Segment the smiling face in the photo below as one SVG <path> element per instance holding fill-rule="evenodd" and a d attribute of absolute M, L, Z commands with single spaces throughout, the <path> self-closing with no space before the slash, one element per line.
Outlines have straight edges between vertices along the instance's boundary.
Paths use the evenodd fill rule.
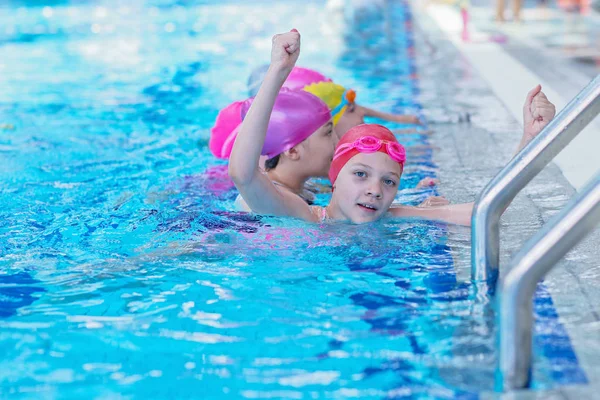
<path fill-rule="evenodd" d="M 354 223 L 363 223 L 375 221 L 385 215 L 392 203 L 398 190 L 402 171 L 402 167 L 385 153 L 376 152 L 374 153 L 359 153 L 350 159 L 341 170 L 335 183 L 332 201 L 337 207 L 342 216 Z"/>

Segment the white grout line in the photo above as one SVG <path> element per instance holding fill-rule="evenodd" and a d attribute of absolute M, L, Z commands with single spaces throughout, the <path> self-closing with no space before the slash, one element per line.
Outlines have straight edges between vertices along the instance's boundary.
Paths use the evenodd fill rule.
<path fill-rule="evenodd" d="M 556 106 L 558 111 L 562 109 L 570 99 L 565 99 L 546 82 L 510 55 L 506 53 L 500 45 L 489 40 L 489 36 L 481 33 L 470 27 L 471 42 L 465 42 L 461 40 L 462 20 L 457 10 L 449 6 L 436 4 L 427 8 L 427 12 L 440 28 L 483 77 L 496 95 L 518 121 L 522 121 L 522 106 L 527 92 L 539 83 L 548 97 Z M 572 141 L 554 160 L 561 170 L 568 181 L 578 190 L 592 177 L 600 170 L 600 157 L 597 153 L 600 148 L 600 118 L 597 118 Z"/>

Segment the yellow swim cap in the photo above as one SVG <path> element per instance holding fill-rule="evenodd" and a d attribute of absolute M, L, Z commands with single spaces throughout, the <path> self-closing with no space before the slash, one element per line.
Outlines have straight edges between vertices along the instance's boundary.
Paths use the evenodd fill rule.
<path fill-rule="evenodd" d="M 304 90 L 320 98 L 328 107 L 331 111 L 334 127 L 338 122 L 339 120 L 346 110 L 349 103 L 353 103 L 356 95 L 353 89 L 348 90 L 342 86 L 331 82 L 319 82 L 305 86 L 303 90 Z"/>

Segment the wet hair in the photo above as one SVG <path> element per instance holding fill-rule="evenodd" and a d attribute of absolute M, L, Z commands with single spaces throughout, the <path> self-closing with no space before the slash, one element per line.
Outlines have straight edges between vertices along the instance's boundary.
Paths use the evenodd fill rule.
<path fill-rule="evenodd" d="M 278 164 L 280 159 L 280 155 L 276 155 L 275 157 L 268 159 L 265 162 L 265 170 L 268 171 L 275 169 Z"/>

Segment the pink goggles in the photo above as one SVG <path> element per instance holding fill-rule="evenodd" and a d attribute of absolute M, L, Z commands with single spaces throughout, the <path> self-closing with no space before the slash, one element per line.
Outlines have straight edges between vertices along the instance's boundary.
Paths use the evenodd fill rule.
<path fill-rule="evenodd" d="M 373 153 L 379 151 L 384 144 L 386 147 L 386 153 L 396 162 L 403 165 L 406 159 L 406 154 L 405 149 L 400 143 L 379 139 L 372 136 L 362 136 L 352 143 L 346 143 L 341 145 L 337 148 L 333 158 L 334 160 L 354 149 L 361 153 Z"/>

